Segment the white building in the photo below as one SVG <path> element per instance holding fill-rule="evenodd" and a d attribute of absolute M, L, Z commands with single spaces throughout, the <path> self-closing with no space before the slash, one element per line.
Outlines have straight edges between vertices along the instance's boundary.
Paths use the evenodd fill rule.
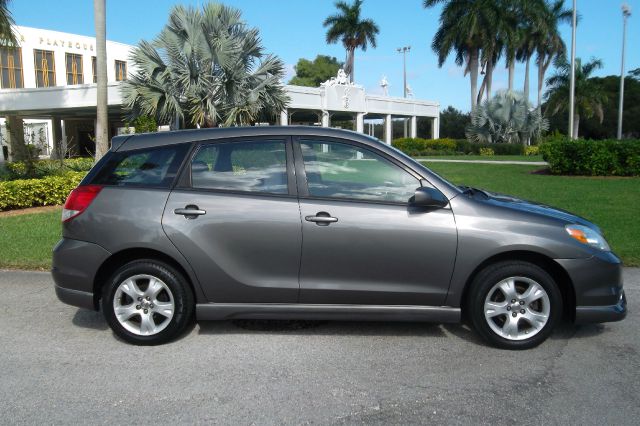
<path fill-rule="evenodd" d="M 28 142 L 38 145 L 43 155 L 49 155 L 55 140 L 62 140 L 73 155 L 90 154 L 94 148 L 93 138 L 95 125 L 96 91 L 95 62 L 95 38 L 47 30 L 16 26 L 19 47 L 0 47 L 0 129 L 0 141 L 6 146 L 5 118 L 9 117 L 23 121 Z M 357 131 L 372 134 L 390 143 L 394 136 L 417 136 L 420 120 L 429 120 L 429 136 L 437 139 L 439 131 L 439 104 L 435 102 L 366 94 L 361 86 L 348 84 L 341 75 L 319 88 L 285 86 L 291 100 L 288 110 L 282 112 L 278 120 L 267 124 L 305 124 L 350 127 Z M 128 60 L 133 46 L 107 40 L 108 98 L 111 137 L 124 127 L 122 103 L 119 85 L 133 70 Z M 404 122 L 399 126 L 392 126 L 395 121 Z"/>

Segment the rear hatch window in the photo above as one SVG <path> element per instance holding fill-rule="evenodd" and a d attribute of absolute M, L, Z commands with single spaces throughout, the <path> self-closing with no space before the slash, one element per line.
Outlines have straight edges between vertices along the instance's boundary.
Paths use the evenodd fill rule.
<path fill-rule="evenodd" d="M 123 186 L 169 188 L 177 174 L 188 149 L 189 144 L 181 144 L 155 148 L 117 152 L 111 152 L 91 181 L 92 184 L 112 186 Z"/>

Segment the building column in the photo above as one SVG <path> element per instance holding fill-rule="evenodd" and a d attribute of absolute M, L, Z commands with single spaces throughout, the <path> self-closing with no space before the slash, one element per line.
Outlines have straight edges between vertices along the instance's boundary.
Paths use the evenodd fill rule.
<path fill-rule="evenodd" d="M 440 126 L 439 119 L 439 114 L 438 116 L 433 118 L 432 123 L 432 129 L 431 133 L 432 135 L 432 139 L 439 139 L 439 124 Z"/>
<path fill-rule="evenodd" d="M 411 138 L 417 138 L 417 116 L 412 116 L 410 119 L 410 132 Z"/>
<path fill-rule="evenodd" d="M 323 110 L 322 113 L 322 127 L 330 127 L 330 115 L 328 111 Z"/>
<path fill-rule="evenodd" d="M 356 131 L 359 133 L 364 133 L 364 115 L 366 114 L 358 112 L 356 115 Z"/>
<path fill-rule="evenodd" d="M 388 113 L 385 117 L 384 122 L 384 142 L 389 145 L 391 145 L 392 141 L 393 132 L 392 123 L 392 115 Z"/>
<path fill-rule="evenodd" d="M 289 125 L 288 119 L 289 117 L 288 111 L 289 110 L 285 109 L 281 111 L 280 116 L 280 124 L 281 126 L 285 126 Z"/>

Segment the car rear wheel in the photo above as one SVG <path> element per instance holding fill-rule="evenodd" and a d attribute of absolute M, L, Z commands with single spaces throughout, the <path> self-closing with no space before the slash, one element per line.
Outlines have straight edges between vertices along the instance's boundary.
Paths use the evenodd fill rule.
<path fill-rule="evenodd" d="M 117 336 L 128 342 L 139 345 L 154 345 L 164 343 L 173 339 L 182 333 L 193 317 L 194 299 L 190 288 L 181 274 L 169 265 L 155 260 L 139 260 L 125 264 L 114 273 L 103 288 L 102 307 L 108 323 Z"/>
<path fill-rule="evenodd" d="M 518 261 L 506 261 L 491 265 L 480 272 L 473 281 L 467 304 L 472 324 L 478 333 L 490 343 L 498 347 L 508 349 L 525 349 L 535 347 L 548 338 L 562 315 L 562 296 L 553 278 L 543 269 L 531 263 Z"/>

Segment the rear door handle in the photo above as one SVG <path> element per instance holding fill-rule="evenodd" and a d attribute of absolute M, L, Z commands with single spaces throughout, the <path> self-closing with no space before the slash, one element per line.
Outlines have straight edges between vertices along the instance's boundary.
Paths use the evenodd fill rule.
<path fill-rule="evenodd" d="M 309 222 L 313 222 L 320 226 L 327 226 L 332 223 L 338 222 L 338 218 L 330 216 L 330 214 L 326 212 L 319 212 L 314 216 L 305 216 L 305 220 Z"/>
<path fill-rule="evenodd" d="M 184 208 L 179 208 L 174 210 L 175 215 L 183 215 L 187 218 L 193 219 L 194 218 L 201 215 L 205 215 L 207 211 L 199 209 L 198 206 L 194 205 L 188 205 Z"/>

